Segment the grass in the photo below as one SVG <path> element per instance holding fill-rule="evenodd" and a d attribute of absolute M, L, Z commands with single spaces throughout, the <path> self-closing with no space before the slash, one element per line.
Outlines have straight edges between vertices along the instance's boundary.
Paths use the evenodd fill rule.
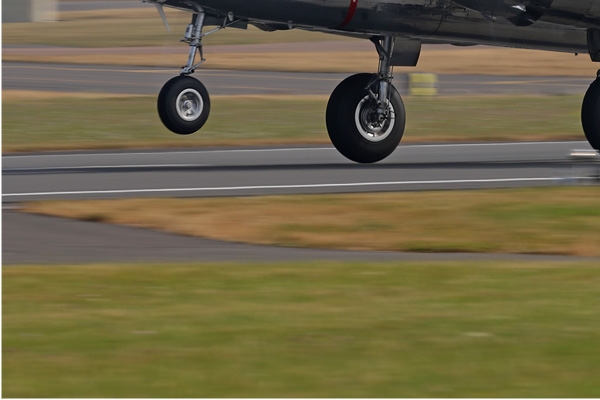
<path fill-rule="evenodd" d="M 122 96 L 62 94 L 3 91 L 3 132 L 2 143 L 4 152 L 78 149 L 171 147 L 297 143 L 329 143 L 325 125 L 326 96 L 225 96 L 213 98 L 210 118 L 206 126 L 194 135 L 178 136 L 171 133 L 162 125 L 157 115 L 155 96 Z M 583 139 L 580 124 L 580 96 L 491 96 L 461 97 L 450 98 L 429 98 L 409 97 L 405 99 L 408 118 L 404 142 L 450 141 L 498 141 Z"/>
<path fill-rule="evenodd" d="M 203 68 L 214 69 L 260 71 L 307 72 L 333 73 L 338 72 L 354 73 L 358 71 L 377 71 L 377 59 L 372 52 L 347 51 L 330 53 L 305 51 L 293 52 L 254 52 L 242 53 L 237 51 L 207 54 L 211 52 L 206 49 L 207 61 L 203 64 Z M 186 62 L 188 49 L 184 47 L 179 47 L 180 51 L 174 54 L 159 48 L 150 48 L 123 53 L 122 49 L 118 49 L 113 53 L 88 54 L 84 53 L 58 54 L 31 54 L 29 50 L 25 55 L 21 54 L 12 54 L 9 49 L 7 54 L 3 57 L 4 61 L 74 64 L 110 65 L 160 67 L 172 68 L 175 72 Z"/>
<path fill-rule="evenodd" d="M 90 98 L 74 96 L 70 98 L 62 98 L 58 101 L 52 100 L 29 100 L 3 101 L 3 151 L 32 151 L 58 149 L 81 149 L 192 146 L 262 144 L 269 143 L 324 142 L 327 137 L 322 119 L 316 120 L 312 114 L 323 116 L 326 99 L 283 97 L 216 97 L 212 100 L 211 117 L 203 130 L 194 135 L 180 136 L 173 134 L 162 125 L 156 112 L 156 96 L 130 97 L 125 96 Z M 37 108 L 36 115 L 31 115 L 27 110 L 26 103 Z M 269 110 L 273 117 L 265 119 L 265 110 Z"/>
<path fill-rule="evenodd" d="M 191 19 L 191 13 L 167 8 L 164 9 L 171 29 L 170 33 L 166 30 L 156 9 L 150 4 L 147 9 L 129 9 L 64 12 L 60 16 L 60 21 L 53 23 L 18 23 L 2 24 L 3 45 L 31 45 L 62 46 L 78 48 L 139 47 L 148 47 L 177 45 Z M 286 43 L 302 42 L 351 40 L 340 36 L 308 32 L 297 30 L 276 32 L 265 32 L 250 26 L 248 30 L 229 28 L 206 38 L 206 45 Z"/>
<path fill-rule="evenodd" d="M 600 257 L 597 234 L 600 230 L 600 189 L 596 187 L 563 187 L 557 188 L 399 193 L 246 197 L 224 198 L 93 200 L 83 201 L 45 201 L 26 204 L 24 210 L 30 212 L 163 230 L 180 234 L 231 241 L 286 246 L 395 251 L 556 254 Z"/>
<path fill-rule="evenodd" d="M 597 397 L 600 392 L 600 319 L 600 269 L 588 263 L 486 263 L 373 263 L 138 265 L 107 265 L 32 267 L 3 267 L 3 394 L 7 397 L 229 397 Z"/>

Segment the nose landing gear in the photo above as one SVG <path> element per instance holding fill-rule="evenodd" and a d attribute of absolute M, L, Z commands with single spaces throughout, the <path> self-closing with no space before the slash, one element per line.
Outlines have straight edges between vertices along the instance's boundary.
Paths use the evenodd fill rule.
<path fill-rule="evenodd" d="M 171 79 L 164 85 L 159 94 L 157 104 L 159 117 L 165 126 L 174 133 L 185 135 L 193 133 L 200 129 L 206 122 L 210 113 L 210 100 L 208 92 L 204 85 L 198 80 L 190 76 L 205 61 L 202 41 L 203 37 L 240 22 L 232 17 L 226 18 L 220 26 L 205 33 L 201 32 L 205 22 L 205 13 L 200 9 L 199 12 L 194 14 L 182 41 L 189 44 L 190 48 L 187 64 L 180 70 L 180 75 Z M 195 63 L 197 53 L 200 57 L 200 61 Z"/>

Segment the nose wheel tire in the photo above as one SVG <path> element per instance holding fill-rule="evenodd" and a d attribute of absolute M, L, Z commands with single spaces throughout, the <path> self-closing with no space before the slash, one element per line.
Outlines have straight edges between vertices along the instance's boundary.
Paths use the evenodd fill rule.
<path fill-rule="evenodd" d="M 404 105 L 398 92 L 391 84 L 388 104 L 384 108 L 387 112 L 382 114 L 382 109 L 372 97 L 366 88 L 372 81 L 374 75 L 365 73 L 351 76 L 341 82 L 332 94 L 327 105 L 326 118 L 326 124 L 331 141 L 339 152 L 350 160 L 361 163 L 374 163 L 387 157 L 396 149 L 404 132 L 406 118 Z"/>
<path fill-rule="evenodd" d="M 174 133 L 185 135 L 193 133 L 200 129 L 207 121 L 210 111 L 210 99 L 207 91 L 204 85 L 196 79 L 189 76 L 178 76 L 168 81 L 163 87 L 158 97 L 157 105 L 159 117 L 165 126 Z"/>

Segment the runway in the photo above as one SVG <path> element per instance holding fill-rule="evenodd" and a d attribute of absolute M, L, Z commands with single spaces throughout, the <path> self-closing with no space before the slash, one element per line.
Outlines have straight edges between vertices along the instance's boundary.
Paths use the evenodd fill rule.
<path fill-rule="evenodd" d="M 590 165 L 569 158 L 572 149 L 592 150 L 586 142 L 536 142 L 530 143 L 453 144 L 403 145 L 384 161 L 373 165 L 355 164 L 345 159 L 332 147 L 239 148 L 204 150 L 174 150 L 95 152 L 17 155 L 3 155 L 3 202 L 12 202 L 60 198 L 74 199 L 173 196 L 226 196 L 311 193 L 335 193 L 414 190 L 435 190 L 560 185 L 587 180 L 592 173 Z"/>
<path fill-rule="evenodd" d="M 144 3 L 138 0 L 114 0 L 110 1 L 89 1 L 81 2 L 59 1 L 58 4 L 58 8 L 59 12 L 82 11 L 113 9 L 149 8 L 154 6 L 152 4 Z"/>
<path fill-rule="evenodd" d="M 84 65 L 21 63 L 3 62 L 3 90 L 23 90 L 69 92 L 113 93 L 121 94 L 156 95 L 167 80 L 178 74 L 178 70 L 161 68 Z M 336 86 L 350 74 L 332 73 L 318 73 L 209 70 L 201 69 L 193 75 L 203 82 L 211 95 L 287 94 L 300 95 L 330 95 Z M 443 96 L 485 94 L 490 95 L 515 94 L 577 94 L 583 96 L 591 81 L 587 78 L 565 77 L 527 77 L 472 75 L 438 75 L 438 93 Z M 408 81 L 407 74 L 397 70 L 394 80 L 394 84 L 402 95 L 408 93 Z"/>
<path fill-rule="evenodd" d="M 179 236 L 139 229 L 21 214 L 13 210 L 22 201 L 49 199 L 119 198 L 149 196 L 236 196 L 303 193 L 335 193 L 416 190 L 493 188 L 582 184 L 595 184 L 598 164 L 570 158 L 572 149 L 590 149 L 585 142 L 422 145 L 403 145 L 384 162 L 373 165 L 358 165 L 347 161 L 331 147 L 247 148 L 200 150 L 169 150 L 7 155 L 3 156 L 3 259 L 4 265 L 36 263 L 140 262 L 183 261 L 274 261 L 341 260 L 368 261 L 413 260 L 570 260 L 570 257 L 399 253 L 387 252 L 360 252 L 281 248 L 228 243 Z"/>

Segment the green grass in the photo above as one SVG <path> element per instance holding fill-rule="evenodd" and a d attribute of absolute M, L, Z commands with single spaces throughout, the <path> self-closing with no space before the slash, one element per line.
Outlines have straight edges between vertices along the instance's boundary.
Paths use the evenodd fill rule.
<path fill-rule="evenodd" d="M 329 143 L 325 123 L 326 97 L 257 96 L 253 97 L 217 97 L 212 100 L 211 116 L 206 126 L 198 133 L 183 137 L 172 134 L 163 127 L 157 115 L 155 96 L 99 98 L 65 97 L 36 99 L 35 95 L 14 98 L 5 95 L 3 101 L 3 151 L 27 151 L 61 149 L 80 149 L 138 147 L 232 145 L 240 144 L 315 143 Z M 403 141 L 410 142 L 445 141 L 498 141 L 583 139 L 580 124 L 580 96 L 478 96 L 448 98 L 443 97 L 429 98 L 409 97 L 405 99 L 408 121 Z"/>
<path fill-rule="evenodd" d="M 331 263 L 295 264 L 101 265 L 87 266 L 3 267 L 3 394 L 7 397 L 598 397 L 600 366 L 600 269 L 590 263 L 485 263 Z"/>
<path fill-rule="evenodd" d="M 555 140 L 570 139 L 584 140 L 581 126 L 580 113 L 582 97 L 578 95 L 560 95 L 538 96 L 515 95 L 497 96 L 480 96 L 417 98 L 409 98 L 405 100 L 407 112 L 406 138 L 410 140 L 487 141 Z"/>
<path fill-rule="evenodd" d="M 325 142 L 327 138 L 324 125 L 325 97 L 321 100 L 284 98 L 217 98 L 212 100 L 211 117 L 203 129 L 194 135 L 178 136 L 167 130 L 160 121 L 156 109 L 156 98 L 152 96 L 140 97 L 122 97 L 95 99 L 63 98 L 56 100 L 32 100 L 4 101 L 3 106 L 3 151 L 28 150 L 118 148 L 225 145 L 297 142 Z M 29 106 L 37 109 L 35 114 L 28 112 Z"/>

